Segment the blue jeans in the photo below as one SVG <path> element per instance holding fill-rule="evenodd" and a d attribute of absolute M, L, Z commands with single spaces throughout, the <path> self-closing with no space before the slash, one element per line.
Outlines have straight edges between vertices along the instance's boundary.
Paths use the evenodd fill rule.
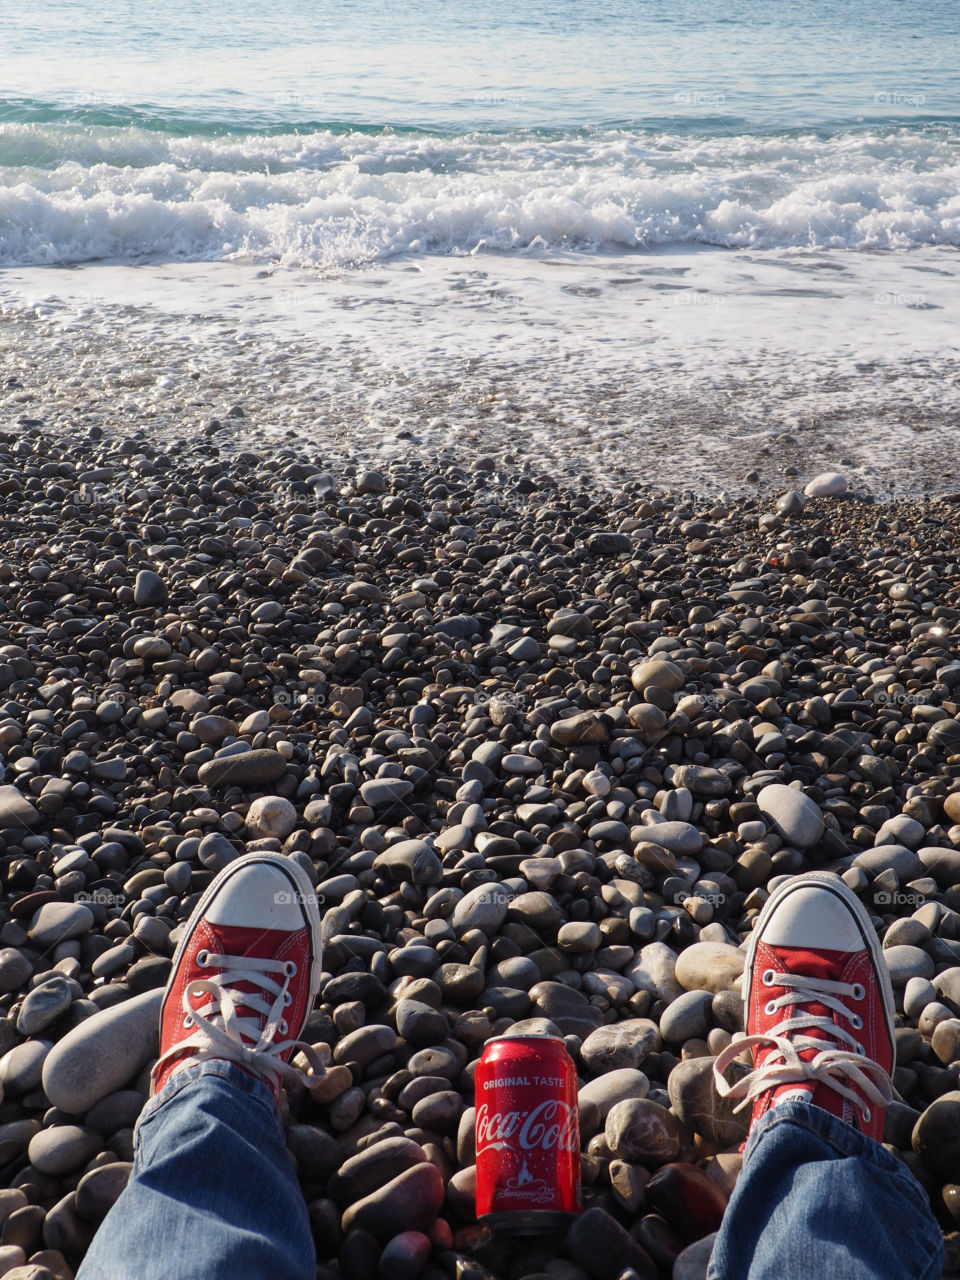
<path fill-rule="evenodd" d="M 130 1182 L 102 1224 L 79 1271 L 79 1280 L 315 1280 L 315 1253 L 307 1214 L 285 1145 L 274 1102 L 266 1086 L 228 1062 L 212 1061 L 185 1068 L 147 1105 L 137 1126 L 135 1163 Z M 943 1241 L 922 1189 L 901 1161 L 839 1119 L 805 1103 L 786 1101 L 764 1117 L 753 1130 L 739 1179 L 714 1248 L 708 1280 L 941 1280 Z"/>
<path fill-rule="evenodd" d="M 944 1242 L 925 1193 L 906 1166 L 874 1141 L 822 1109 L 790 1099 L 766 1114 L 753 1128 L 745 1153 L 744 1164 L 714 1247 L 707 1280 L 941 1280 Z"/>
<path fill-rule="evenodd" d="M 145 1108 L 137 1125 L 134 1166 L 129 1183 L 101 1225 L 78 1272 L 77 1280 L 271 1280 L 316 1280 L 315 1250 L 307 1212 L 286 1146 L 274 1099 L 263 1082 L 228 1062 L 215 1060 L 184 1067 Z"/>

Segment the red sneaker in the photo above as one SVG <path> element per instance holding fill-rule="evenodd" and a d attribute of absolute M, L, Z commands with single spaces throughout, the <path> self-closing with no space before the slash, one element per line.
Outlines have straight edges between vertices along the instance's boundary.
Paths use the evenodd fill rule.
<path fill-rule="evenodd" d="M 180 1067 L 202 1060 L 230 1060 L 265 1081 L 278 1098 L 282 1078 L 301 1074 L 288 1064 L 294 1049 L 302 1049 L 319 1076 L 323 1074 L 322 1064 L 312 1049 L 296 1040 L 313 1008 L 319 986 L 322 949 L 317 897 L 306 873 L 293 859 L 270 853 L 252 853 L 230 863 L 213 880 L 198 903 L 179 942 L 161 1008 L 160 1025 L 160 1056 L 151 1074 L 151 1092 L 156 1095 Z"/>
<path fill-rule="evenodd" d="M 743 1099 L 737 1110 L 753 1102 L 751 1125 L 785 1097 L 803 1098 L 854 1125 L 874 1140 L 882 1142 L 883 1112 L 893 1096 L 890 1074 L 894 1057 L 893 995 L 880 944 L 861 902 L 839 878 L 826 872 L 795 876 L 778 887 L 763 908 L 750 938 L 743 978 L 746 1035 L 719 1054 L 714 1065 L 715 1082 L 720 1095 Z M 755 1070 L 731 1085 L 722 1074 L 745 1047 L 751 1047 Z"/>

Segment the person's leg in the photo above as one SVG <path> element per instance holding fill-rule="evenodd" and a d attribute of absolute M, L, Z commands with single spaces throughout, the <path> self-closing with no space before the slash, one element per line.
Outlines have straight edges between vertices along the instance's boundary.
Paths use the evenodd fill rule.
<path fill-rule="evenodd" d="M 304 870 L 291 858 L 259 852 L 238 859 L 225 867 L 207 888 L 181 935 L 161 1008 L 160 1054 L 152 1073 L 152 1096 L 137 1125 L 134 1166 L 129 1183 L 99 1229 L 78 1273 L 83 1280 L 311 1280 L 317 1267 L 309 1220 L 285 1145 L 276 1105 L 283 1078 L 295 1077 L 310 1088 L 318 1077 L 304 1077 L 288 1060 L 300 1048 L 314 1067 L 321 1066 L 311 1047 L 296 1040 L 313 1009 L 321 974 L 321 930 L 316 895 Z"/>
<path fill-rule="evenodd" d="M 308 1216 L 285 1145 L 274 1100 L 265 1084 L 228 1062 L 215 1060 L 185 1067 L 147 1106 L 137 1126 L 135 1162 L 130 1182 L 100 1227 L 78 1273 L 78 1280 L 256 1280 L 314 1280 L 315 1256 Z"/>
<path fill-rule="evenodd" d="M 718 1091 L 753 1107 L 743 1168 L 715 1244 L 708 1276 L 718 1280 L 940 1280 L 943 1239 L 923 1191 L 906 1166 L 881 1147 L 884 1111 L 893 1094 L 890 1077 L 894 1056 L 893 993 L 879 939 L 863 906 L 841 879 L 826 873 L 809 873 L 781 882 L 765 905 L 750 936 L 743 978 L 745 1038 L 734 1042 L 716 1058 L 714 1070 Z M 751 1050 L 754 1070 L 731 1084 L 723 1073 L 747 1047 Z"/>
<path fill-rule="evenodd" d="M 814 1105 L 787 1099 L 766 1114 L 752 1130 L 743 1167 L 714 1246 L 708 1280 L 941 1280 L 943 1238 L 922 1188 L 904 1164 L 852 1126 Z"/>

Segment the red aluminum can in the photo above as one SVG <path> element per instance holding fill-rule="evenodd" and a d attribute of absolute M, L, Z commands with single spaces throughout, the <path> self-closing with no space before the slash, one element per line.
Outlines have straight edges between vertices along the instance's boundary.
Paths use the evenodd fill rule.
<path fill-rule="evenodd" d="M 581 1207 L 577 1079 L 574 1065 L 562 1041 L 554 1036 L 503 1036 L 487 1041 L 475 1074 L 477 1219 L 496 1230 L 529 1235 L 565 1230 Z"/>

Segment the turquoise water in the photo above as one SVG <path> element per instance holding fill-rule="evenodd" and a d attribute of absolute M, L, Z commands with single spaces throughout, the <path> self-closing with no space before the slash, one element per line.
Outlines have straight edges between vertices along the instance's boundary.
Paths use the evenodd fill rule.
<path fill-rule="evenodd" d="M 194 261 L 243 257 L 337 270 L 406 253 L 530 252 L 698 244 L 727 247 L 889 249 L 960 243 L 960 7 L 955 2 L 837 3 L 674 2 L 535 0 L 521 7 L 433 0 L 412 7 L 389 0 L 326 3 L 184 0 L 161 11 L 138 0 L 57 2 L 0 8 L 0 265 L 174 256 Z"/>

